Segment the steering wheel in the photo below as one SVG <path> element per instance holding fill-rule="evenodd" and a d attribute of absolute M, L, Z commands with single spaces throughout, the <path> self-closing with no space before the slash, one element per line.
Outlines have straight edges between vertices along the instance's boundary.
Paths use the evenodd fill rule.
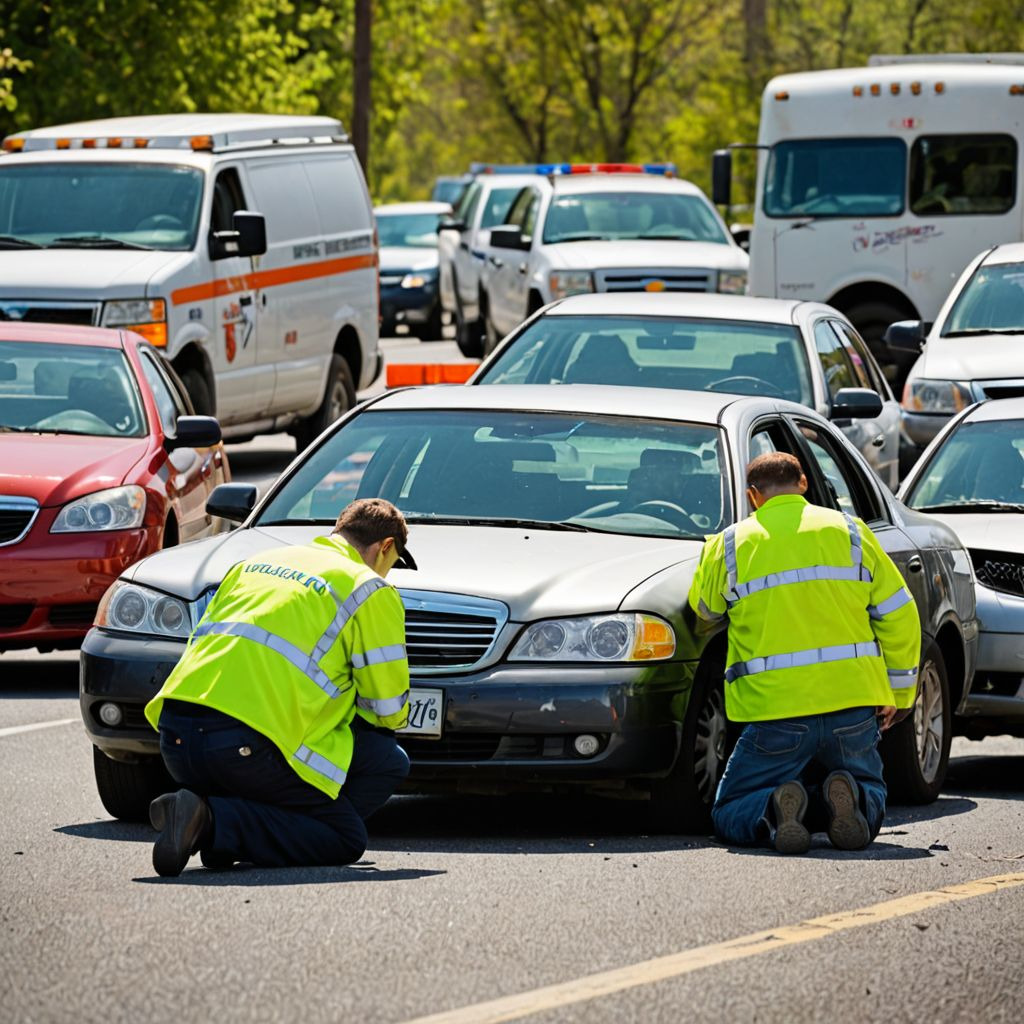
<path fill-rule="evenodd" d="M 777 385 L 764 379 L 748 375 L 732 375 L 711 382 L 706 386 L 706 390 L 718 390 L 720 386 L 738 383 L 744 383 L 752 385 L 755 389 L 754 394 L 764 394 L 765 390 L 776 397 L 785 398 L 785 392 Z M 729 391 L 728 386 L 723 389 Z"/>
<path fill-rule="evenodd" d="M 636 512 L 644 512 L 666 520 L 676 526 L 691 533 L 702 536 L 705 532 L 681 506 L 669 501 L 658 499 L 653 499 L 642 502 L 623 510 L 625 514 Z M 653 511 L 647 512 L 648 508 Z"/>
<path fill-rule="evenodd" d="M 134 230 L 184 230 L 185 226 L 179 218 L 169 214 L 164 213 L 160 213 L 145 217 L 136 224 Z"/>

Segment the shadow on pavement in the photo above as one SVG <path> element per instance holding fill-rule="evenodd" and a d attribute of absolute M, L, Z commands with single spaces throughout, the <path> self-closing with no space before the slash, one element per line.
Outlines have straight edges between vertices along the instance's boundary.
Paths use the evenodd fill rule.
<path fill-rule="evenodd" d="M 111 840 L 123 842 L 153 843 L 156 833 L 148 824 L 123 822 L 116 820 L 98 820 L 94 821 L 62 826 L 52 829 L 57 833 L 88 839 Z"/>
<path fill-rule="evenodd" d="M 802 856 L 806 859 L 846 861 L 850 860 L 867 861 L 881 861 L 927 859 L 936 855 L 928 849 L 901 846 L 876 840 L 864 850 L 854 851 L 836 850 L 823 836 L 813 839 L 810 851 Z M 739 847 L 731 846 L 726 848 L 730 854 L 742 856 L 765 857 L 777 857 L 784 856 L 789 859 L 789 855 L 782 855 L 771 849 L 760 847 Z"/>
<path fill-rule="evenodd" d="M 1024 756 L 1001 755 L 991 756 L 963 756 L 951 759 L 944 788 L 945 792 L 976 794 L 1015 800 L 1024 799 Z"/>
<path fill-rule="evenodd" d="M 65 698 L 78 693 L 79 677 L 78 651 L 70 651 L 59 655 L 41 657 L 34 654 L 27 658 L 19 652 L 10 652 L 0 656 L 0 698 L 27 699 Z"/>
<path fill-rule="evenodd" d="M 950 796 L 941 796 L 929 805 L 890 805 L 887 809 L 883 826 L 883 831 L 895 825 L 902 825 L 939 819 L 972 811 L 977 808 L 977 803 L 973 800 L 962 797 Z"/>
<path fill-rule="evenodd" d="M 447 874 L 447 871 L 409 868 L 379 870 L 370 862 L 362 862 L 348 867 L 292 868 L 260 868 L 242 864 L 226 871 L 212 871 L 201 868 L 188 869 L 176 878 L 149 876 L 133 878 L 134 882 L 159 885 L 187 885 L 224 888 L 235 887 L 257 887 L 364 882 L 406 881 Z"/>

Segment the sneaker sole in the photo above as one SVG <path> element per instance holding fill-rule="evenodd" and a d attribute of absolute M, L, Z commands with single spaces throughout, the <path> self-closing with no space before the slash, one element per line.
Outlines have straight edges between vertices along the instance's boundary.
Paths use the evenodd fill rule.
<path fill-rule="evenodd" d="M 150 805 L 150 822 L 161 834 L 154 844 L 152 855 L 153 866 L 157 873 L 164 877 L 176 877 L 180 875 L 191 856 L 191 851 L 200 831 L 196 827 L 196 811 L 201 799 L 188 791 L 180 791 L 176 794 L 167 794 L 156 799 Z M 196 835 L 190 837 L 187 833 L 195 831 Z"/>
<path fill-rule="evenodd" d="M 827 787 L 826 800 L 834 816 L 828 828 L 829 838 L 835 848 L 845 850 L 857 850 L 865 848 L 871 841 L 870 830 L 866 819 L 860 810 L 848 780 L 840 776 L 830 781 Z"/>
<path fill-rule="evenodd" d="M 793 787 L 782 787 L 782 791 L 772 795 L 779 823 L 776 829 L 774 844 L 776 851 L 783 854 L 799 854 L 807 852 L 810 847 L 810 834 L 799 818 L 807 811 L 807 794 L 801 789 Z"/>

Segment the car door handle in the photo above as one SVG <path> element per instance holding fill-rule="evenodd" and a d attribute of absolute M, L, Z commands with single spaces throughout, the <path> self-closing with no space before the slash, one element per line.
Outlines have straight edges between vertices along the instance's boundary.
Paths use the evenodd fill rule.
<path fill-rule="evenodd" d="M 913 573 L 920 573 L 923 569 L 923 563 L 920 556 L 915 555 L 907 560 L 907 570 Z"/>
<path fill-rule="evenodd" d="M 523 262 L 518 266 L 518 270 L 519 274 L 524 275 L 527 273 L 528 267 L 527 263 Z"/>
<path fill-rule="evenodd" d="M 882 432 L 877 435 L 870 441 L 871 445 L 875 447 L 882 447 L 885 442 L 885 436 Z"/>
<path fill-rule="evenodd" d="M 488 257 L 489 261 L 493 267 L 497 268 L 501 268 L 504 264 L 502 260 L 498 257 L 492 255 Z"/>

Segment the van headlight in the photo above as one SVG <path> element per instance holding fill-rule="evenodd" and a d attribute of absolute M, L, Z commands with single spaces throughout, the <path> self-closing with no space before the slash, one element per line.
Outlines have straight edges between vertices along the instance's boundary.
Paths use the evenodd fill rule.
<path fill-rule="evenodd" d="M 509 660 L 522 661 L 533 660 L 571 662 L 586 661 L 619 662 L 664 660 L 673 657 L 676 647 L 674 631 L 668 622 L 654 615 L 635 613 L 618 613 L 604 615 L 547 620 L 532 624 L 520 635 L 509 656 Z"/>
<path fill-rule="evenodd" d="M 121 631 L 187 639 L 192 629 L 189 606 L 186 602 L 143 586 L 118 579 L 106 592 L 98 608 L 94 622 L 95 626 Z"/>
<path fill-rule="evenodd" d="M 89 532 L 132 529 L 140 527 L 145 519 L 146 497 L 144 489 L 137 485 L 127 485 L 92 493 L 66 504 L 58 514 L 50 529 L 50 533 Z"/>
<path fill-rule="evenodd" d="M 717 278 L 717 290 L 720 293 L 735 294 L 742 294 L 746 291 L 748 274 L 744 271 L 718 271 Z"/>
<path fill-rule="evenodd" d="M 105 302 L 103 308 L 101 322 L 102 326 L 133 331 L 143 336 L 155 346 L 163 348 L 167 346 L 168 336 L 165 299 L 132 299 Z"/>

